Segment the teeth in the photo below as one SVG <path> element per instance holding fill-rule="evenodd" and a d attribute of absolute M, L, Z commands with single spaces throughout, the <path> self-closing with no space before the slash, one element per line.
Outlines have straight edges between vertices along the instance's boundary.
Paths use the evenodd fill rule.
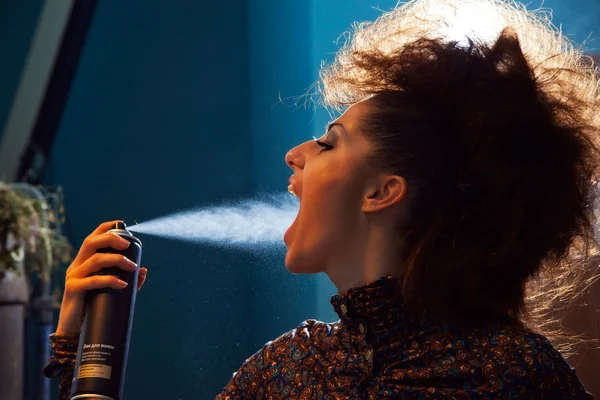
<path fill-rule="evenodd" d="M 295 193 L 293 186 L 290 184 L 288 187 L 288 192 L 297 197 L 299 196 Z"/>

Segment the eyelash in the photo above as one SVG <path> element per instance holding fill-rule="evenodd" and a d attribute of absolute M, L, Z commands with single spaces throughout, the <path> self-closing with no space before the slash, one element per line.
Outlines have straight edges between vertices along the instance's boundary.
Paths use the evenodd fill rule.
<path fill-rule="evenodd" d="M 319 152 L 322 153 L 326 151 L 332 150 L 333 148 L 334 147 L 329 144 L 324 142 L 318 141 L 320 140 L 315 139 L 315 142 L 320 146 L 324 148 Z"/>

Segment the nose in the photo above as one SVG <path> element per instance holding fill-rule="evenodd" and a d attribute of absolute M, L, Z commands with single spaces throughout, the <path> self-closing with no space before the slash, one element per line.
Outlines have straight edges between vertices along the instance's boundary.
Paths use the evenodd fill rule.
<path fill-rule="evenodd" d="M 302 145 L 300 145 L 295 147 L 288 152 L 285 157 L 286 164 L 293 170 L 297 169 L 295 168 L 303 169 L 305 164 L 305 156 L 302 150 Z"/>

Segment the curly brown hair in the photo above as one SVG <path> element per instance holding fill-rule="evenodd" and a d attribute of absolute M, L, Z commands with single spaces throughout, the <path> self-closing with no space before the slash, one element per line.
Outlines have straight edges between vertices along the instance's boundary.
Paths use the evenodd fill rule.
<path fill-rule="evenodd" d="M 321 70 L 321 92 L 326 106 L 345 107 L 370 97 L 375 109 L 361 121 L 361 130 L 376 147 L 370 162 L 380 169 L 405 177 L 415 198 L 411 203 L 410 220 L 403 226 L 402 277 L 402 296 L 408 309 L 416 313 L 429 312 L 450 320 L 475 323 L 498 322 L 534 327 L 555 341 L 556 347 L 567 352 L 571 343 L 557 330 L 556 308 L 579 294 L 590 281 L 588 273 L 598 245 L 594 237 L 596 182 L 600 169 L 598 143 L 600 135 L 600 95 L 598 75 L 593 62 L 552 26 L 546 13 L 526 11 L 525 7 L 509 1 L 421 0 L 402 5 L 372 22 L 358 24 L 332 64 Z M 457 40 L 447 35 L 457 13 L 475 5 L 478 19 L 486 16 L 500 28 L 491 40 L 472 32 Z"/>

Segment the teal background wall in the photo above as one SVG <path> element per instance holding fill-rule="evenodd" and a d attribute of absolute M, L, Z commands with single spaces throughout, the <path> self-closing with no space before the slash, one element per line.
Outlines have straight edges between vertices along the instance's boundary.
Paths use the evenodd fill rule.
<path fill-rule="evenodd" d="M 112 0 L 99 2 L 55 144 L 47 181 L 62 184 L 66 193 L 67 231 L 77 245 L 101 221 L 122 218 L 131 223 L 222 200 L 248 196 L 252 193 L 254 182 L 252 171 L 252 137 L 249 133 L 250 109 L 247 8 L 245 1 L 230 1 L 227 8 L 216 2 L 164 1 L 152 0 L 126 2 Z M 142 236 L 144 242 L 143 263 L 150 271 L 148 283 L 138 297 L 128 368 L 126 398 L 211 398 L 254 347 L 251 292 L 262 289 L 249 286 L 253 264 L 252 257 L 205 246 L 197 246 Z"/>
<path fill-rule="evenodd" d="M 331 60 L 338 46 L 335 42 L 353 21 L 373 19 L 396 4 L 394 0 L 309 0 L 303 1 L 263 0 L 233 0 L 226 2 L 136 0 L 99 2 L 50 159 L 46 183 L 63 185 L 66 195 L 67 222 L 65 229 L 76 246 L 103 220 L 122 218 L 129 222 L 143 221 L 185 209 L 285 190 L 290 172 L 283 160 L 287 150 L 300 142 L 322 134 L 329 117 L 324 111 L 296 104 L 294 98 L 304 94 L 316 79 L 321 60 Z M 336 320 L 328 299 L 336 291 L 324 276 L 295 276 L 284 270 L 284 247 L 266 254 L 255 254 L 144 236 L 144 265 L 150 269 L 148 282 L 138 297 L 125 394 L 127 399 L 213 399 L 244 360 L 263 345 L 306 319 Z M 6 117 L 42 2 L 3 1 L 0 10 L 0 50 L 2 54 L 0 77 L 0 122 Z M 569 1 L 547 0 L 544 7 L 555 8 L 555 23 L 563 23 L 565 32 L 578 41 L 600 32 L 600 3 L 592 0 Z M 598 50 L 598 45 L 592 40 L 587 48 Z"/>
<path fill-rule="evenodd" d="M 5 125 L 26 59 L 44 1 L 40 0 L 1 0 L 0 5 L 0 139 Z"/>
<path fill-rule="evenodd" d="M 563 32 L 572 40 L 578 43 L 586 42 L 585 50 L 596 54 L 600 53 L 600 3 L 596 0 L 570 0 L 566 1 L 562 0 L 538 0 L 531 3 L 527 8 L 532 8 L 539 7 L 543 2 L 543 7 L 552 9 L 554 24 L 562 27 Z"/>

